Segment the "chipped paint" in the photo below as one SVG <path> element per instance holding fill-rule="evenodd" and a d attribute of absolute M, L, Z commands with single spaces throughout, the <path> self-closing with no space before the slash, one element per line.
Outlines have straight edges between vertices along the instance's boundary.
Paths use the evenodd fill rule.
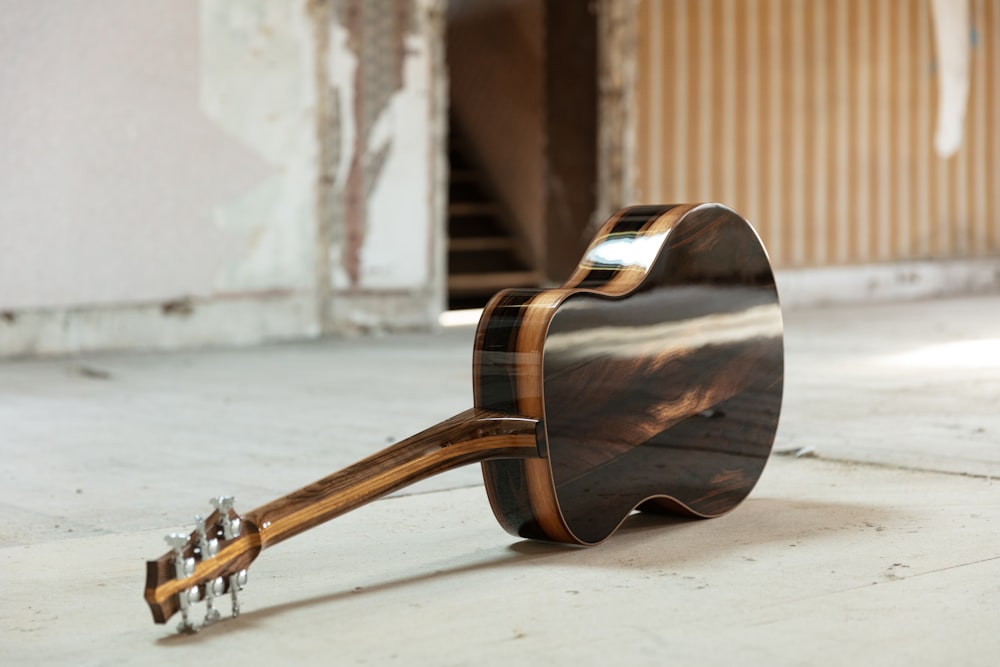
<path fill-rule="evenodd" d="M 435 72 L 430 43 L 436 36 L 427 16 L 441 4 L 435 0 L 370 3 L 357 0 L 334 1 L 330 28 L 329 79 L 340 152 L 336 157 L 333 184 L 337 224 L 331 243 L 333 262 L 332 286 L 338 290 L 428 289 L 432 275 L 430 244 L 434 237 L 433 182 L 434 131 L 433 78 L 444 73 Z"/>

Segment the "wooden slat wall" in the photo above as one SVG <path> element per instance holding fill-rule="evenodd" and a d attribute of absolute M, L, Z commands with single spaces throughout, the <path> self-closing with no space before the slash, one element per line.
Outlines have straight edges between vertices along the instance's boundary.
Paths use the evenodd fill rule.
<path fill-rule="evenodd" d="M 962 149 L 952 159 L 940 159 L 932 148 L 937 96 L 930 7 L 927 0 L 638 0 L 636 200 L 651 202 L 711 200 L 727 203 L 754 221 L 778 266 L 793 267 L 930 258 L 956 258 L 1000 255 L 1000 0 L 971 0 L 973 24 L 972 81 Z"/>

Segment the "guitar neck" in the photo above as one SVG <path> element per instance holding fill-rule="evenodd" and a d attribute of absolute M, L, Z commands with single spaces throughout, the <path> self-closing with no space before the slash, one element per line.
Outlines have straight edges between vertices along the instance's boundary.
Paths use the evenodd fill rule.
<path fill-rule="evenodd" d="M 167 536 L 176 549 L 147 564 L 147 579 L 144 595 L 156 622 L 163 623 L 179 610 L 183 615 L 181 630 L 192 631 L 197 628 L 189 619 L 189 605 L 204 598 L 207 605 L 206 624 L 219 616 L 211 605 L 214 598 L 227 592 L 232 595 L 234 616 L 239 610 L 235 595 L 242 586 L 239 577 L 262 550 L 380 497 L 437 473 L 470 463 L 506 458 L 522 459 L 540 457 L 536 432 L 540 421 L 474 407 L 359 462 L 238 517 L 232 510 L 232 498 L 219 498 L 219 509 L 199 522 L 199 528 L 189 536 L 175 535 Z"/>
<path fill-rule="evenodd" d="M 539 458 L 536 435 L 539 420 L 513 416 L 498 412 L 472 408 L 387 448 L 344 469 L 246 513 L 243 518 L 257 527 L 261 549 L 266 548 L 387 494 L 441 472 L 470 463 L 505 458 Z"/>

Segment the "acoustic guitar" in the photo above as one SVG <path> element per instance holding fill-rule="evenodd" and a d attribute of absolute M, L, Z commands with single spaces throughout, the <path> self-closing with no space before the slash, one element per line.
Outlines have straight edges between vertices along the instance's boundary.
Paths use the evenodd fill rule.
<path fill-rule="evenodd" d="M 261 551 L 314 526 L 421 479 L 461 465 L 481 462 L 489 501 L 500 524 L 514 536 L 579 545 L 594 545 L 606 539 L 635 510 L 709 518 L 729 512 L 748 495 L 763 471 L 777 429 L 783 385 L 783 323 L 773 275 L 765 249 L 751 226 L 732 210 L 717 204 L 628 207 L 604 223 L 568 282 L 556 289 L 512 289 L 499 292 L 486 306 L 477 329 L 473 354 L 474 407 L 327 477 L 239 516 L 230 497 L 213 498 L 215 510 L 206 518 L 197 517 L 194 532 L 166 536 L 172 550 L 148 564 L 144 596 L 158 624 L 181 612 L 180 631 L 196 631 L 191 605 L 205 602 L 205 624 L 220 618 L 216 598 L 231 597 L 233 616 L 237 615 L 248 568 Z"/>

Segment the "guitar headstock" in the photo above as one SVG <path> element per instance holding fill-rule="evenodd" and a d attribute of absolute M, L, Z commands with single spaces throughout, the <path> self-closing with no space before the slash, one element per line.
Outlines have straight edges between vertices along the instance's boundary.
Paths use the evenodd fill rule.
<path fill-rule="evenodd" d="M 190 619 L 194 603 L 205 602 L 205 616 L 202 625 L 207 625 L 222 617 L 215 605 L 216 599 L 228 595 L 231 600 L 233 617 L 239 614 L 238 594 L 246 584 L 248 567 L 260 552 L 260 541 L 256 526 L 242 519 L 233 509 L 233 497 L 221 496 L 209 500 L 215 509 L 207 518 L 195 515 L 195 530 L 189 534 L 171 533 L 164 538 L 171 549 L 157 560 L 147 561 L 147 577 L 144 596 L 157 623 L 164 623 L 179 610 L 183 618 L 178 628 L 181 632 L 194 633 L 200 628 Z"/>

